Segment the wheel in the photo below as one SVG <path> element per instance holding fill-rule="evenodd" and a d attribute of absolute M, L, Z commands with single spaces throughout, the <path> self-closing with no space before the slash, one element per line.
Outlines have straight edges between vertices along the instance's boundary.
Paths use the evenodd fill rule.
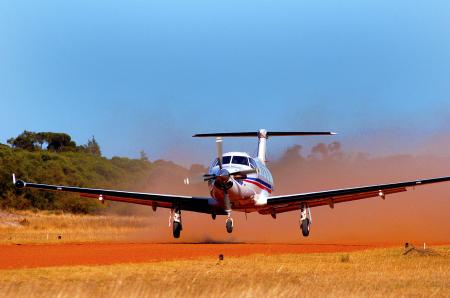
<path fill-rule="evenodd" d="M 179 238 L 180 236 L 180 235 L 182 228 L 182 224 L 179 222 L 175 222 L 174 220 L 173 225 L 173 237 L 175 238 Z"/>
<path fill-rule="evenodd" d="M 230 218 L 228 218 L 226 222 L 226 229 L 228 233 L 232 233 L 233 229 L 233 220 Z"/>
<path fill-rule="evenodd" d="M 212 213 L 211 216 L 214 221 L 216 218 L 216 214 L 214 213 Z"/>
<path fill-rule="evenodd" d="M 303 220 L 302 220 L 300 225 L 302 232 L 303 236 L 306 237 L 309 235 L 310 229 L 310 222 L 308 218 L 307 218 Z"/>

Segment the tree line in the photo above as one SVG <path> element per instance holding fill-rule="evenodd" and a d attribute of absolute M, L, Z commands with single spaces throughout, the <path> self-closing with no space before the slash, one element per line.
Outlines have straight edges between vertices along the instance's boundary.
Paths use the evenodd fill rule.
<path fill-rule="evenodd" d="M 93 136 L 85 145 L 78 145 L 72 140 L 71 136 L 65 133 L 25 131 L 16 137 L 8 139 L 7 144 L 0 144 L 0 208 L 55 210 L 77 213 L 94 213 L 99 211 L 104 207 L 96 200 L 81 198 L 79 195 L 32 190 L 18 190 L 13 186 L 11 176 L 14 172 L 18 178 L 31 182 L 83 187 L 120 188 L 124 189 L 131 188 L 138 181 L 143 179 L 149 175 L 152 165 L 147 156 L 142 154 L 140 159 L 132 159 L 121 157 L 106 158 L 102 156 L 100 146 Z"/>
<path fill-rule="evenodd" d="M 86 145 L 77 146 L 75 142 L 72 140 L 71 136 L 65 133 L 45 132 L 37 132 L 25 131 L 15 138 L 11 138 L 7 140 L 7 143 L 16 149 L 22 149 L 30 151 L 35 151 L 45 149 L 49 151 L 58 152 L 70 151 L 73 152 L 83 152 L 101 156 L 101 151 L 99 146 L 94 137 L 91 138 Z"/>

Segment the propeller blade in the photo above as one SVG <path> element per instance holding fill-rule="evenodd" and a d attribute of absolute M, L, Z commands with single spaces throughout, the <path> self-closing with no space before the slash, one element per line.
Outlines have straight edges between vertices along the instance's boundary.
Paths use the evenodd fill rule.
<path fill-rule="evenodd" d="M 218 157 L 219 168 L 222 169 L 222 158 L 223 154 L 222 139 L 221 137 L 217 137 L 216 140 L 217 157 Z"/>
<path fill-rule="evenodd" d="M 242 175 L 242 176 L 255 173 L 257 172 L 256 169 L 248 169 L 250 170 L 245 170 L 234 172 L 235 173 L 230 173 L 231 176 L 238 175 Z"/>
<path fill-rule="evenodd" d="M 250 170 L 245 170 L 239 171 L 232 173 L 230 173 L 230 177 L 231 176 L 235 179 L 244 179 L 246 178 L 248 174 L 252 174 L 257 172 L 256 169 L 248 169 Z"/>
<path fill-rule="evenodd" d="M 192 184 L 196 184 L 214 179 L 215 179 L 216 175 L 210 174 L 206 174 L 202 176 L 189 177 L 184 179 L 184 184 L 188 185 Z"/>
<path fill-rule="evenodd" d="M 184 179 L 184 184 L 187 185 L 193 184 L 197 184 L 203 181 L 203 177 L 199 176 L 197 177 L 188 177 Z"/>

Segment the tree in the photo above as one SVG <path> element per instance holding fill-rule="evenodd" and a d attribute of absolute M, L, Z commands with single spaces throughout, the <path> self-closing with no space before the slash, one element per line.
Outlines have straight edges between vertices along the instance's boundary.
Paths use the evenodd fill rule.
<path fill-rule="evenodd" d="M 25 130 L 25 131 L 15 138 L 11 138 L 7 140 L 7 143 L 11 145 L 13 148 L 22 149 L 26 150 L 33 151 L 37 149 L 37 143 L 36 133 L 28 131 Z"/>
<path fill-rule="evenodd" d="M 92 136 L 92 138 L 88 140 L 88 142 L 84 147 L 84 151 L 90 154 L 97 156 L 101 156 L 101 152 L 100 147 L 96 140 L 94 136 Z"/>
<path fill-rule="evenodd" d="M 36 140 L 39 145 L 40 145 L 40 149 L 42 150 L 43 145 L 46 141 L 44 133 L 40 132 L 42 133 L 37 133 L 36 136 Z"/>
<path fill-rule="evenodd" d="M 13 148 L 22 149 L 30 151 L 35 151 L 41 149 L 44 144 L 47 144 L 46 150 L 53 151 L 59 152 L 62 151 L 75 151 L 76 147 L 76 143 L 72 141 L 70 135 L 64 133 L 42 132 L 37 133 L 25 130 L 25 131 L 15 138 L 11 138 L 7 141 Z"/>
<path fill-rule="evenodd" d="M 147 154 L 144 150 L 141 150 L 140 153 L 140 160 L 144 161 L 149 162 L 149 158 Z"/>
<path fill-rule="evenodd" d="M 40 133 L 37 135 L 41 135 L 42 142 L 47 142 L 47 150 L 59 152 L 62 151 L 75 151 L 76 145 L 76 143 L 71 140 L 71 138 L 68 134 L 64 133 L 58 133 L 46 132 L 44 133 Z"/>

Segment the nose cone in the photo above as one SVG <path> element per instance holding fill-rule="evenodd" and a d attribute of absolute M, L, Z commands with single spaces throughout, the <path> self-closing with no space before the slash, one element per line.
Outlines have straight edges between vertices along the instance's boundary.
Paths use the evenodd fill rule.
<path fill-rule="evenodd" d="M 224 183 L 228 181 L 230 177 L 230 175 L 229 171 L 223 168 L 221 169 L 220 169 L 216 178 L 216 180 L 222 182 L 220 183 Z"/>

